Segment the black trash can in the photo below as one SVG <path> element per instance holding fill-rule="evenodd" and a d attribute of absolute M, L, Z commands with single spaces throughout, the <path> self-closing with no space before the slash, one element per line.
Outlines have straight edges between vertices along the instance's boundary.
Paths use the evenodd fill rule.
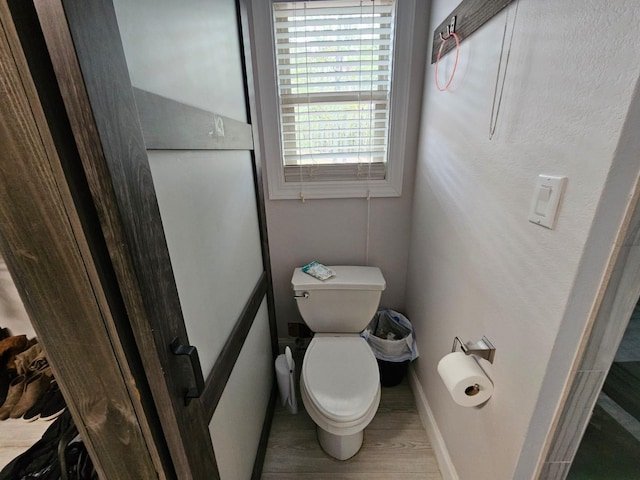
<path fill-rule="evenodd" d="M 406 360 L 401 362 L 396 362 L 377 359 L 378 366 L 380 374 L 380 382 L 383 387 L 392 387 L 401 383 L 407 372 L 410 361 Z"/>
<path fill-rule="evenodd" d="M 362 334 L 371 348 L 377 360 L 380 373 L 380 380 L 383 387 L 390 387 L 398 385 L 403 379 L 406 374 L 409 363 L 418 356 L 417 347 L 414 340 L 413 328 L 408 319 L 401 314 L 389 309 L 381 308 L 375 313 L 374 317 Z"/>

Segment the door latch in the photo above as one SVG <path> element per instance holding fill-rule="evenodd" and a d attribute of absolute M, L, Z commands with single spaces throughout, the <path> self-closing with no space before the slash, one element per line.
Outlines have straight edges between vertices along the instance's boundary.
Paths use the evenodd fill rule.
<path fill-rule="evenodd" d="M 171 351 L 174 355 L 186 355 L 189 359 L 195 381 L 195 387 L 187 387 L 184 391 L 184 400 L 185 406 L 188 406 L 192 398 L 199 398 L 204 390 L 205 384 L 198 353 L 196 347 L 191 345 L 182 345 L 177 337 L 176 337 L 170 345 Z"/>

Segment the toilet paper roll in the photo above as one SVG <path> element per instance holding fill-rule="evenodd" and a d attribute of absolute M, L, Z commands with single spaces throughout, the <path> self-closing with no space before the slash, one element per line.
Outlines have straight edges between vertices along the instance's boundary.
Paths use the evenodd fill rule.
<path fill-rule="evenodd" d="M 471 407 L 480 405 L 485 402 L 492 396 L 493 390 L 493 384 L 473 357 L 469 356 L 462 352 L 455 352 L 447 355 L 440 360 L 437 369 L 446 387 L 450 393 L 454 401 L 458 404 L 465 407 Z"/>

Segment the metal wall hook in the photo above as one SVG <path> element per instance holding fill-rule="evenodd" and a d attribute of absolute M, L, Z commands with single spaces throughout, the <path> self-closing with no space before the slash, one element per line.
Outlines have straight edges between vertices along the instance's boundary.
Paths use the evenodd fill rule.
<path fill-rule="evenodd" d="M 439 32 L 440 40 L 444 41 L 448 40 L 456 30 L 456 16 L 452 16 L 450 23 L 447 26 L 447 32 L 445 37 L 442 32 Z"/>
<path fill-rule="evenodd" d="M 468 355 L 474 354 L 492 363 L 495 357 L 495 348 L 485 335 L 482 339 L 474 343 L 463 343 L 460 338 L 456 336 L 454 339 L 452 347 L 452 352 L 456 352 L 456 342 L 459 343 L 462 352 Z"/>

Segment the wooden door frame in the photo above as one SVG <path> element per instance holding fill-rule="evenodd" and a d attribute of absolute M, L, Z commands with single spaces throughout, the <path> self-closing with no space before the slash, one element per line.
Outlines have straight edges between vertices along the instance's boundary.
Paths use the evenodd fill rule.
<path fill-rule="evenodd" d="M 184 405 L 183 392 L 189 386 L 184 361 L 175 359 L 169 347 L 175 338 L 187 344 L 187 336 L 143 139 L 112 2 L 100 1 L 87 2 L 36 0 L 35 7 L 90 189 L 136 342 L 178 478 L 219 478 L 203 404 L 197 400 Z"/>
<path fill-rule="evenodd" d="M 61 107 L 62 103 L 50 79 L 46 82 L 47 57 L 39 56 L 35 65 L 26 58 L 14 21 L 15 17 L 29 33 L 28 37 L 33 46 L 41 40 L 25 18 L 34 18 L 20 9 L 27 3 L 14 4 L 19 10 L 11 12 L 7 0 L 0 3 L 0 98 L 0 143 L 3 147 L 0 164 L 0 247 L 40 342 L 43 346 L 72 416 L 102 479 L 175 478 L 159 425 L 157 413 L 148 393 L 149 389 L 127 329 L 128 322 L 113 275 L 104 246 L 96 232 L 97 218 L 90 202 L 86 202 L 88 191 L 81 170 L 76 169 L 77 152 Z"/>
<path fill-rule="evenodd" d="M 267 298 L 273 356 L 278 352 L 261 171 L 256 149 L 251 151 L 263 258 L 263 273 L 208 377 L 203 397 L 185 406 L 181 397 L 190 376 L 184 374 L 184 362 L 175 360 L 168 347 L 176 337 L 184 343 L 188 341 L 159 210 L 155 196 L 146 150 L 113 6 L 110 1 L 88 2 L 76 0 L 34 0 L 35 7 L 91 194 L 131 328 L 178 478 L 219 478 L 208 426 L 250 329 L 262 299 Z M 249 45 L 241 37 L 248 118 L 255 118 Z M 264 424 L 260 447 L 254 464 L 254 477 L 260 470 L 270 423 L 269 413 Z M 242 24 L 242 3 L 237 3 L 239 28 Z M 273 388 L 268 411 L 272 413 L 275 396 Z"/>
<path fill-rule="evenodd" d="M 146 187 L 151 184 L 151 177 L 123 52 L 111 2 L 45 1 L 2 0 L 2 21 L 12 25 L 13 47 L 23 56 L 20 73 L 27 77 L 33 74 L 33 86 L 28 99 L 40 113 L 36 115 L 43 139 L 48 129 L 54 130 L 46 152 L 57 176 L 55 191 L 68 192 L 62 205 L 56 198 L 32 197 L 36 212 L 41 205 L 64 206 L 74 228 L 74 243 L 81 247 L 82 258 L 109 334 L 100 339 L 115 350 L 119 367 L 112 372 L 123 371 L 121 380 L 132 396 L 132 402 L 148 453 L 137 455 L 141 463 L 149 460 L 158 478 L 219 478 L 207 427 L 253 322 L 257 308 L 266 294 L 273 357 L 278 353 L 261 168 L 257 149 L 251 152 L 259 220 L 264 271 L 209 376 L 202 402 L 193 402 L 188 409 L 174 404 L 168 392 L 182 392 L 184 385 L 176 385 L 165 371 L 170 356 L 165 349 L 168 339 L 177 336 L 187 339 L 183 323 L 176 320 L 177 332 L 162 332 L 164 313 L 175 314 L 181 319 L 179 303 L 162 228 L 144 232 L 144 221 L 135 221 L 136 207 L 142 206 L 148 223 L 161 224 L 157 203 L 144 196 L 144 189 L 123 178 L 133 170 Z M 92 437 L 87 432 L 91 419 L 73 405 L 69 405 L 91 452 L 105 478 L 136 478 L 145 469 L 126 462 L 113 463 L 114 458 L 127 458 L 113 453 L 112 441 L 126 437 L 115 424 L 112 435 Z M 10 244 L 2 244 L 22 295 L 35 288 L 19 263 L 21 252 Z M 255 118 L 249 44 L 241 37 L 248 118 Z M 254 465 L 253 478 L 259 478 L 276 396 L 273 388 Z M 237 2 L 239 31 L 246 35 L 246 6 L 244 0 Z M 90 362 L 94 378 L 101 378 L 101 367 L 110 364 L 99 355 Z M 151 284 L 156 278 L 165 278 L 159 308 Z M 22 156 L 35 147 L 18 135 L 13 137 Z M 49 340 L 52 362 L 63 345 L 54 334 Z M 82 388 L 66 387 L 68 398 L 82 403 Z M 53 232 L 41 232 L 24 238 L 52 240 Z M 36 326 L 43 319 L 26 302 Z M 116 128 L 123 120 L 130 122 L 124 138 L 122 129 Z M 64 331 L 64 323 L 48 323 L 49 328 Z M 196 444 L 195 448 L 182 438 L 199 430 L 191 437 Z M 50 292 L 45 289 L 41 293 L 51 304 Z M 49 329 L 35 326 L 47 336 Z M 20 124 L 21 131 L 29 131 L 27 126 Z M 257 139 L 256 125 L 250 125 Z M 68 365 L 63 358 L 55 363 Z"/>

